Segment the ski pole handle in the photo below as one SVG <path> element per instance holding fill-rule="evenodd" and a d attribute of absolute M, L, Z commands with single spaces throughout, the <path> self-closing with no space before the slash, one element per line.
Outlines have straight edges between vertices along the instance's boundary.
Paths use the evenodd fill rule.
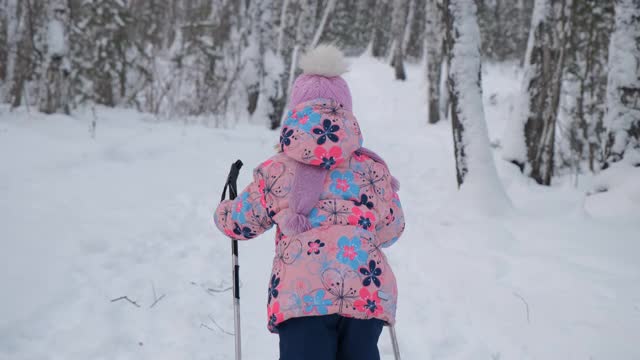
<path fill-rule="evenodd" d="M 239 172 L 243 165 L 242 160 L 238 160 L 232 164 L 222 194 L 221 201 L 225 200 L 227 188 L 229 188 L 229 196 L 230 200 L 234 200 L 237 196 L 237 179 L 239 175 Z"/>

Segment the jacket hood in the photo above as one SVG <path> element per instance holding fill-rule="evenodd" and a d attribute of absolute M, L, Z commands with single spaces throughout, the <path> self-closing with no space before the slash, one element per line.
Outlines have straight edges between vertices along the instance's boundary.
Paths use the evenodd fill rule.
<path fill-rule="evenodd" d="M 287 113 L 286 119 L 283 125 L 280 137 L 280 149 L 287 156 L 301 163 L 323 167 L 328 170 L 336 167 L 344 161 L 349 159 L 355 151 L 362 147 L 363 139 L 362 134 L 357 120 L 353 114 L 336 101 L 328 99 L 315 99 L 297 105 Z"/>

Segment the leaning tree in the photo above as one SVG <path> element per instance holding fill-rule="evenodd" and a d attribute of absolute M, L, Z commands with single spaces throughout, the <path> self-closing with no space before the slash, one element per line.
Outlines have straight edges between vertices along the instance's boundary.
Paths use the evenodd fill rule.
<path fill-rule="evenodd" d="M 498 177 L 490 145 L 487 127 L 485 122 L 482 98 L 481 79 L 480 39 L 476 17 L 476 6 L 473 0 L 444 0 L 446 36 L 445 42 L 449 72 L 448 79 L 448 89 L 450 101 L 449 111 L 452 125 L 457 182 L 461 190 L 471 191 L 482 204 L 498 211 L 509 203 Z"/>

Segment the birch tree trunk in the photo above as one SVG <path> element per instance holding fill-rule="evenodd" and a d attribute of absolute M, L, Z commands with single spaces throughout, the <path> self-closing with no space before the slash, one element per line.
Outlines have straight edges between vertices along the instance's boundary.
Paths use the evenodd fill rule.
<path fill-rule="evenodd" d="M 395 72 L 395 78 L 402 81 L 406 80 L 406 74 L 404 66 L 404 36 L 407 18 L 406 13 L 406 0 L 394 0 L 392 18 L 393 16 L 392 24 L 393 40 L 394 44 L 393 49 L 393 65 Z"/>
<path fill-rule="evenodd" d="M 45 75 L 40 84 L 40 96 L 39 111 L 50 114 L 57 112 L 63 112 L 69 115 L 69 90 L 68 77 L 70 73 L 68 55 L 68 20 L 69 9 L 64 3 L 57 1 L 52 1 L 49 5 L 49 16 L 51 17 L 47 26 L 47 48 L 46 59 L 43 65 Z"/>
<path fill-rule="evenodd" d="M 562 156 L 560 160 L 574 168 L 576 172 L 580 172 L 583 160 L 587 162 L 589 169 L 593 172 L 597 171 L 601 158 L 603 123 L 607 81 L 607 66 L 609 39 L 613 25 L 613 4 L 596 0 L 573 1 L 571 13 L 571 34 L 568 40 L 562 89 L 561 116 L 559 129 L 569 129 L 563 132 L 557 143 L 560 147 L 556 154 Z M 570 160 L 564 155 L 569 152 Z"/>
<path fill-rule="evenodd" d="M 265 74 L 264 57 L 266 50 L 262 40 L 265 31 L 262 17 L 265 10 L 263 6 L 264 1 L 260 0 L 255 0 L 250 3 L 247 11 L 248 15 L 249 28 L 247 31 L 249 32 L 247 40 L 248 44 L 244 54 L 248 66 L 244 67 L 245 74 L 243 77 L 247 78 L 247 108 L 249 115 L 253 115 L 257 108 L 260 94 L 260 83 Z"/>
<path fill-rule="evenodd" d="M 554 168 L 555 132 L 560 100 L 566 40 L 569 31 L 568 18 L 571 0 L 536 0 L 525 63 L 525 72 L 523 78 L 522 115 L 507 125 L 507 132 L 504 139 L 505 147 L 503 154 L 505 159 L 514 163 L 524 172 L 542 185 L 550 185 Z"/>
<path fill-rule="evenodd" d="M 8 10 L 8 0 L 0 0 L 0 82 L 4 82 L 6 78 L 7 74 L 7 63 L 9 43 L 8 34 L 9 17 Z M 0 98 L 4 95 L 0 92 Z M 2 91 L 2 86 L 0 86 L 0 91 Z"/>
<path fill-rule="evenodd" d="M 416 4 L 417 0 L 410 0 L 408 8 L 408 12 L 406 17 L 405 26 L 403 34 L 402 47 L 403 54 L 407 54 L 408 49 L 411 38 L 411 33 L 413 26 L 415 16 Z"/>
<path fill-rule="evenodd" d="M 386 46 L 385 39 L 385 35 L 384 28 L 380 24 L 387 15 L 385 12 L 388 6 L 388 0 L 374 0 L 375 6 L 374 17 L 373 21 L 377 25 L 371 26 L 372 32 L 371 37 L 371 41 L 369 46 L 371 55 L 378 58 L 386 55 L 385 52 Z"/>
<path fill-rule="evenodd" d="M 494 211 L 501 211 L 509 202 L 498 177 L 491 151 L 487 128 L 485 123 L 481 84 L 481 69 L 480 40 L 474 0 L 444 0 L 445 14 L 447 58 L 449 66 L 448 86 L 454 147 L 454 153 L 458 186 L 467 192 L 473 194 L 473 198 L 483 207 L 489 206 Z"/>
<path fill-rule="evenodd" d="M 317 28 L 312 41 L 309 47 L 311 49 L 315 48 L 319 43 L 327 23 L 329 17 L 331 13 L 335 7 L 337 0 L 328 0 L 328 2 L 324 9 L 324 12 L 321 20 Z"/>
<path fill-rule="evenodd" d="M 610 42 L 609 59 L 609 73 L 607 89 L 607 113 L 605 119 L 608 132 L 605 154 L 606 162 L 616 162 L 621 160 L 629 150 L 634 149 L 640 151 L 640 0 L 615 0 L 615 29 Z"/>
<path fill-rule="evenodd" d="M 427 0 L 426 5 L 426 27 L 425 31 L 426 43 L 425 47 L 426 57 L 428 91 L 427 95 L 429 123 L 434 124 L 447 115 L 442 113 L 440 105 L 440 86 L 443 64 L 443 36 L 444 32 L 443 23 L 443 13 L 441 0 Z"/>
<path fill-rule="evenodd" d="M 6 80 L 8 91 L 6 101 L 10 103 L 12 108 L 20 106 L 22 102 L 22 98 L 25 84 L 31 62 L 31 53 L 28 41 L 27 20 L 27 7 L 25 1 L 15 0 L 9 0 L 8 9 L 9 16 L 8 31 L 8 40 L 9 44 L 7 66 L 7 75 Z"/>

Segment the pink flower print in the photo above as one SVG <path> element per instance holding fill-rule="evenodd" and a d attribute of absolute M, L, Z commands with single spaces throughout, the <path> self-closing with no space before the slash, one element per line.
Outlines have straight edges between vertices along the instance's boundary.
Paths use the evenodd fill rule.
<path fill-rule="evenodd" d="M 314 151 L 315 158 L 310 163 L 313 165 L 318 165 L 323 167 L 328 170 L 333 168 L 339 165 L 344 159 L 342 159 L 342 151 L 340 147 L 334 146 L 327 151 L 323 146 L 318 146 Z"/>
<path fill-rule="evenodd" d="M 284 321 L 284 316 L 280 311 L 280 305 L 277 301 L 272 304 L 274 305 L 268 307 L 268 312 L 269 322 L 268 324 L 270 328 L 274 328 L 280 323 Z"/>
<path fill-rule="evenodd" d="M 372 317 L 375 317 L 381 314 L 384 310 L 381 304 L 381 300 L 378 295 L 377 291 L 371 292 L 364 286 L 359 292 L 360 298 L 354 302 L 354 306 L 359 312 L 363 312 Z"/>
<path fill-rule="evenodd" d="M 268 160 L 264 162 L 259 166 L 262 167 L 266 167 L 273 163 L 273 160 Z"/>
<path fill-rule="evenodd" d="M 230 237 L 234 237 L 234 233 L 233 230 L 225 228 L 224 231 L 225 234 Z"/>
<path fill-rule="evenodd" d="M 342 191 L 345 192 L 349 189 L 349 184 L 347 180 L 343 179 L 338 179 L 336 182 L 336 187 Z"/>
<path fill-rule="evenodd" d="M 321 248 L 325 247 L 325 243 L 320 240 L 321 239 L 317 239 L 314 241 L 309 241 L 308 244 L 309 249 L 308 249 L 307 253 L 308 255 L 315 254 L 320 254 Z"/>
<path fill-rule="evenodd" d="M 346 259 L 347 258 L 352 261 L 357 255 L 357 253 L 355 249 L 355 246 L 344 246 L 342 250 L 343 250 L 343 255 Z"/>
<path fill-rule="evenodd" d="M 354 207 L 352 210 L 352 215 L 349 216 L 348 219 L 349 224 L 354 225 L 360 226 L 366 230 L 374 225 L 376 220 L 375 216 L 371 211 L 363 212 L 359 207 Z"/>

